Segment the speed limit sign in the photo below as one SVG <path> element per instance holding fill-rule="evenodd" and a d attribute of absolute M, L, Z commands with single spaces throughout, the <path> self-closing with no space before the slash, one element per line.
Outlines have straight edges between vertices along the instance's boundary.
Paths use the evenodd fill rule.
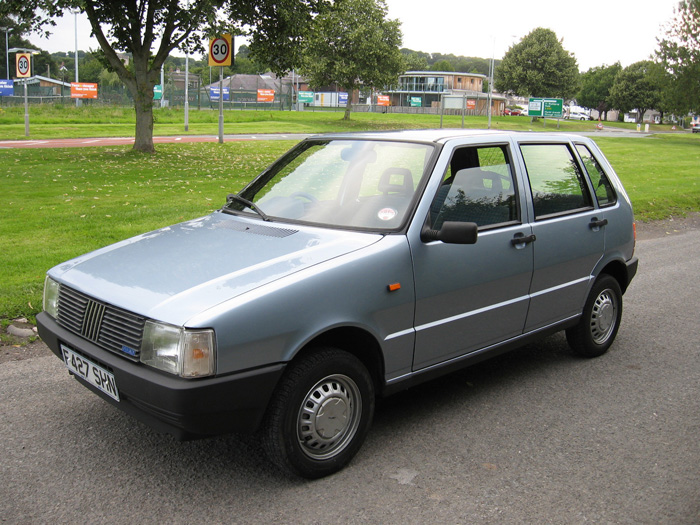
<path fill-rule="evenodd" d="M 18 78 L 23 78 L 30 77 L 30 69 L 31 54 L 19 53 L 16 56 L 16 69 Z"/>
<path fill-rule="evenodd" d="M 232 60 L 232 39 L 230 34 L 226 34 L 210 39 L 209 57 L 208 66 L 231 66 Z"/>

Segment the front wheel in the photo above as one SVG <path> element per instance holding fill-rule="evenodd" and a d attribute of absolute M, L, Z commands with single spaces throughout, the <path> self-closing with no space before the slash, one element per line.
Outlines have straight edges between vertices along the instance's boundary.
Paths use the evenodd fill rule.
<path fill-rule="evenodd" d="M 342 469 L 354 456 L 360 448 L 369 429 L 374 410 L 374 385 L 366 367 L 353 355 L 335 348 L 324 348 L 315 350 L 292 364 L 281 380 L 270 406 L 262 430 L 263 445 L 270 460 L 284 470 L 305 478 L 313 479 L 323 477 Z"/>
<path fill-rule="evenodd" d="M 609 275 L 603 273 L 595 282 L 588 297 L 579 323 L 566 331 L 567 341 L 576 354 L 586 357 L 596 357 L 605 353 L 613 343 L 620 325 L 622 310 L 622 294 L 619 284 L 616 279 Z"/>

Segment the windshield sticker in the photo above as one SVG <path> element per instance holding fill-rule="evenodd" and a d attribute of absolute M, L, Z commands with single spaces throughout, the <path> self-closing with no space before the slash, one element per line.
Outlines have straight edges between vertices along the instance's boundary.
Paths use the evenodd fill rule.
<path fill-rule="evenodd" d="M 388 221 L 394 218 L 397 214 L 397 210 L 390 208 L 382 208 L 378 213 L 378 218 L 383 221 Z"/>

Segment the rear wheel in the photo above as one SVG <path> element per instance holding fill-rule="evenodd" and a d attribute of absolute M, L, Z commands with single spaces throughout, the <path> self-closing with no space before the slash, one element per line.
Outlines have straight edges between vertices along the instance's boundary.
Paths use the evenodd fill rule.
<path fill-rule="evenodd" d="M 263 426 L 263 443 L 268 457 L 281 468 L 299 476 L 312 479 L 329 475 L 343 468 L 354 456 L 360 448 L 369 429 L 374 410 L 374 386 L 366 367 L 355 357 L 347 352 L 332 348 L 322 348 L 314 351 L 297 362 L 292 363 L 282 379 L 276 391 Z"/>
<path fill-rule="evenodd" d="M 601 274 L 594 284 L 584 307 L 583 313 L 579 322 L 576 326 L 566 331 L 567 340 L 572 349 L 578 354 L 585 357 L 596 357 L 605 353 L 613 343 L 620 325 L 622 310 L 622 294 L 619 284 L 616 279 L 609 275 Z"/>

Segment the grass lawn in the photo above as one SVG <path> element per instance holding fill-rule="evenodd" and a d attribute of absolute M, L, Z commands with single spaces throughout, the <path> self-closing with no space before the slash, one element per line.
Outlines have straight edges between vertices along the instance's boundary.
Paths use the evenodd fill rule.
<path fill-rule="evenodd" d="M 139 154 L 125 146 L 89 148 L 45 149 L 0 149 L 0 319 L 34 315 L 41 310 L 41 294 L 46 270 L 62 261 L 113 242 L 164 226 L 207 214 L 223 205 L 227 193 L 236 191 L 294 143 L 287 141 L 266 142 L 203 143 L 158 145 L 156 155 Z M 633 202 L 638 220 L 651 220 L 700 210 L 700 192 L 698 170 L 700 163 L 700 137 L 687 134 L 669 135 L 641 139 L 613 138 L 596 139 L 622 179 Z M 315 118 L 337 121 L 341 116 L 332 113 L 312 118 L 307 125 L 317 132 Z M 509 124 L 522 117 L 507 117 Z"/>
<path fill-rule="evenodd" d="M 353 113 L 350 121 L 342 121 L 342 111 L 282 111 L 224 110 L 224 130 L 225 134 L 250 133 L 310 133 L 419 128 L 440 128 L 440 115 L 420 115 L 389 113 Z M 135 124 L 133 107 L 87 106 L 78 108 L 68 105 L 38 105 L 29 107 L 30 139 L 133 136 Z M 163 136 L 170 135 L 218 135 L 218 111 L 207 109 L 199 110 L 191 109 L 189 113 L 189 131 L 184 133 L 184 110 L 180 108 L 154 109 L 154 134 Z M 595 130 L 596 122 L 588 121 L 550 120 L 534 122 L 527 116 L 504 116 L 492 118 L 492 129 L 577 132 Z M 0 140 L 25 140 L 24 107 L 0 107 Z M 465 117 L 464 128 L 484 129 L 488 127 L 488 119 L 484 116 Z M 462 127 L 462 116 L 443 116 L 443 127 Z M 636 129 L 634 124 L 610 122 L 605 125 L 627 129 Z M 651 131 L 667 130 L 671 126 L 651 125 Z"/>

